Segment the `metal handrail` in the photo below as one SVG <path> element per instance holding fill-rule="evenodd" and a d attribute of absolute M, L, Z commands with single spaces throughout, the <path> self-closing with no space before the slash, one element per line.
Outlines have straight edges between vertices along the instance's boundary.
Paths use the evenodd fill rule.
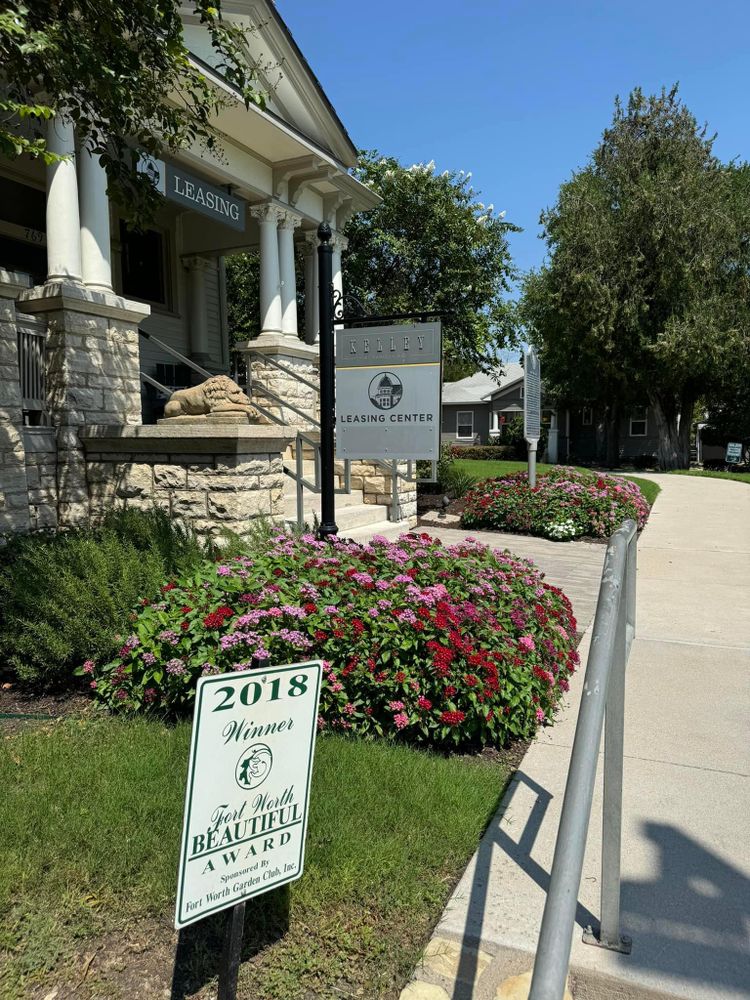
<path fill-rule="evenodd" d="M 293 369 L 286 366 L 275 359 L 264 353 L 256 350 L 246 350 L 246 354 L 260 359 L 265 363 L 269 364 L 282 372 L 292 378 L 319 393 L 319 387 L 309 380 L 305 378 Z"/>
<path fill-rule="evenodd" d="M 212 373 L 205 369 L 152 334 L 145 331 L 139 328 L 138 331 L 140 336 L 145 339 L 151 341 L 168 354 L 176 358 L 181 362 L 200 374 L 207 378 L 212 377 Z"/>
<path fill-rule="evenodd" d="M 537 948 L 529 1000 L 561 1000 L 565 991 L 575 917 L 605 713 L 603 825 L 601 875 L 601 908 L 600 929 L 585 928 L 584 942 L 629 954 L 632 942 L 620 933 L 620 887 L 625 671 L 635 631 L 637 525 L 629 519 L 611 535 L 606 552 L 587 666 L 547 896 Z"/>

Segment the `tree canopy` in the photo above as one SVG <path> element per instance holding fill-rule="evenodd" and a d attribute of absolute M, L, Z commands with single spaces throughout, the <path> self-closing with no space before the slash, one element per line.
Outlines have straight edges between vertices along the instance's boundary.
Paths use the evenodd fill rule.
<path fill-rule="evenodd" d="M 228 95 L 215 88 L 185 48 L 180 0 L 23 0 L 0 12 L 0 72 L 4 83 L 0 95 L 0 154 L 10 158 L 24 154 L 53 159 L 47 148 L 43 122 L 58 113 L 68 116 L 76 126 L 79 138 L 101 157 L 109 175 L 110 193 L 135 215 L 148 214 L 155 206 L 157 197 L 150 182 L 137 172 L 133 149 L 157 156 L 197 142 L 213 149 L 218 145 L 213 120 Z M 192 0 L 193 14 L 208 32 L 221 73 L 243 102 L 263 104 L 263 95 L 255 85 L 256 71 L 247 60 L 245 31 L 222 17 L 220 0 Z"/>
<path fill-rule="evenodd" d="M 382 197 L 382 203 L 374 210 L 354 216 L 344 230 L 350 244 L 344 258 L 344 291 L 357 297 L 368 312 L 382 315 L 430 309 L 446 311 L 443 328 L 446 362 L 471 370 L 497 364 L 496 352 L 514 342 L 513 310 L 506 296 L 514 275 L 507 235 L 518 230 L 490 205 L 483 205 L 471 183 L 471 175 L 460 171 L 435 172 L 434 163 L 403 166 L 397 159 L 364 150 L 354 172 L 356 177 Z"/>
<path fill-rule="evenodd" d="M 546 382 L 562 396 L 605 407 L 614 422 L 622 404 L 651 403 L 657 418 L 660 466 L 670 468 L 688 464 L 690 422 L 696 400 L 720 393 L 731 383 L 738 359 L 747 356 L 750 277 L 750 169 L 747 164 L 722 163 L 713 152 L 714 140 L 679 99 L 676 87 L 649 97 L 634 89 L 626 104 L 616 101 L 614 117 L 587 165 L 561 186 L 556 204 L 540 217 L 550 256 L 542 268 L 526 277 L 521 312 L 529 334 L 542 348 Z"/>

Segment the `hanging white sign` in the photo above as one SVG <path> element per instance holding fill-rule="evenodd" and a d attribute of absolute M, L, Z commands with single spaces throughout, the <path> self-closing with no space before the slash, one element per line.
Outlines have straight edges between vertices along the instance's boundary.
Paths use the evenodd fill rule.
<path fill-rule="evenodd" d="M 322 665 L 321 661 L 308 662 L 205 677 L 198 680 L 188 773 L 174 926 L 178 929 L 218 911 L 297 879 L 302 875 Z"/>

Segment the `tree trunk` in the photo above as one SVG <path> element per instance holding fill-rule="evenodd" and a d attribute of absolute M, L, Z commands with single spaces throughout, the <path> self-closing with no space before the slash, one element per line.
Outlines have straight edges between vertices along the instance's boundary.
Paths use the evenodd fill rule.
<path fill-rule="evenodd" d="M 607 416 L 606 435 L 606 465 L 609 469 L 616 467 L 619 463 L 620 441 L 620 406 L 619 401 L 615 400 L 608 408 Z"/>
<path fill-rule="evenodd" d="M 607 412 L 604 406 L 601 410 L 597 408 L 594 413 L 595 421 L 595 462 L 600 466 L 605 464 L 607 448 Z"/>
<path fill-rule="evenodd" d="M 678 429 L 678 412 L 673 399 L 661 397 L 655 394 L 650 396 L 650 402 L 655 415 L 658 437 L 657 453 L 659 468 L 665 470 L 684 468 L 689 467 L 689 438 L 692 415 L 692 401 L 684 393 L 681 402 L 684 419 Z"/>

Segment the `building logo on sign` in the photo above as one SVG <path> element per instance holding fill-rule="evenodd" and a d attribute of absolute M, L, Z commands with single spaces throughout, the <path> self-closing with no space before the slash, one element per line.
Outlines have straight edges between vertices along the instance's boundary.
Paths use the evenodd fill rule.
<path fill-rule="evenodd" d="M 257 743 L 246 749 L 239 758 L 235 771 L 235 779 L 239 787 L 245 791 L 259 787 L 270 774 L 273 763 L 273 755 L 271 750 L 265 743 Z"/>
<path fill-rule="evenodd" d="M 403 385 L 400 379 L 393 372 L 381 372 L 371 380 L 368 391 L 369 397 L 374 406 L 382 410 L 391 410 L 397 406 L 403 395 Z"/>

